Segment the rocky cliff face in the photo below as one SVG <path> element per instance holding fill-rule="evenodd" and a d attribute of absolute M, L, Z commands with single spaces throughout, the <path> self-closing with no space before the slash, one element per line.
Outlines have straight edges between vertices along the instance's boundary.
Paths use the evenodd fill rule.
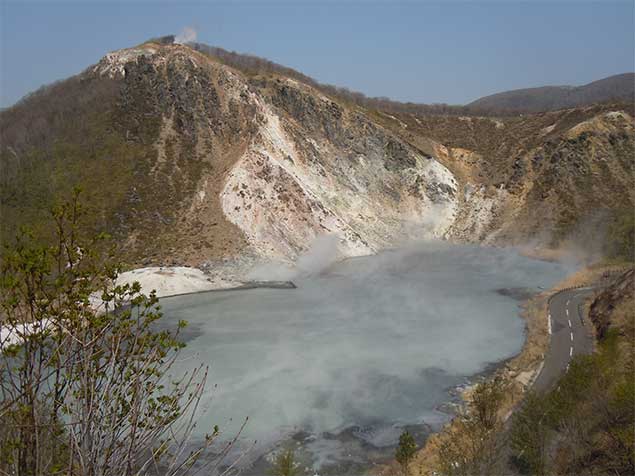
<path fill-rule="evenodd" d="M 635 125 L 631 106 L 600 105 L 511 118 L 496 119 L 472 117 L 417 117 L 402 115 L 392 118 L 382 117 L 382 123 L 393 130 L 399 130 L 404 139 L 421 148 L 432 147 L 438 159 L 457 177 L 461 202 L 458 215 L 447 235 L 459 240 L 501 244 L 519 244 L 532 243 L 543 246 L 557 246 L 566 240 L 589 241 L 588 233 L 593 232 L 595 241 L 601 241 L 607 220 L 617 210 L 632 210 L 635 203 L 635 181 L 633 173 L 635 150 Z M 432 139 L 438 145 L 430 145 Z"/>
<path fill-rule="evenodd" d="M 323 234 L 336 234 L 340 239 L 344 256 L 367 254 L 407 239 L 442 237 L 450 227 L 457 209 L 456 182 L 451 173 L 431 156 L 425 156 L 410 147 L 393 134 L 369 120 L 362 111 L 348 109 L 309 87 L 287 78 L 270 78 L 250 81 L 228 68 L 179 45 L 159 48 L 149 47 L 110 54 L 92 69 L 93 73 L 135 82 L 166 75 L 159 88 L 148 85 L 144 88 L 153 90 L 155 110 L 163 118 L 156 147 L 158 156 L 151 172 L 170 174 L 165 168 L 175 167 L 168 156 L 170 143 L 182 149 L 187 146 L 193 156 L 185 159 L 209 164 L 212 172 L 204 169 L 196 178 L 195 193 L 189 197 L 190 205 L 183 216 L 185 228 L 191 221 L 204 222 L 207 213 L 223 211 L 215 226 L 233 243 L 242 243 L 259 256 L 292 259 L 307 248 L 316 237 Z M 220 164 L 223 168 L 220 175 L 212 173 Z M 192 168 L 185 164 L 177 172 Z"/>
<path fill-rule="evenodd" d="M 589 316 L 596 329 L 597 335 L 600 340 L 606 337 L 609 329 L 615 329 L 621 334 L 629 337 L 631 344 L 635 333 L 635 322 L 633 322 L 633 313 L 635 310 L 635 270 L 631 268 L 613 277 L 613 281 L 597 295 L 590 305 Z"/>
<path fill-rule="evenodd" d="M 632 156 L 635 138 L 632 116 L 621 110 L 588 110 L 500 121 L 492 119 L 395 116 L 362 108 L 325 95 L 309 85 L 278 74 L 248 74 L 182 45 L 147 43 L 138 47 L 114 52 L 78 76 L 36 94 L 0 115 L 1 155 L 3 166 L 2 210 L 9 226 L 4 226 L 3 239 L 21 222 L 42 220 L 41 210 L 75 184 L 87 184 L 90 205 L 94 208 L 92 228 L 114 231 L 130 261 L 137 264 L 199 264 L 244 255 L 293 260 L 320 234 L 337 234 L 343 256 L 362 255 L 411 240 L 442 238 L 465 241 L 509 243 L 532 238 L 543 233 L 554 237 L 564 225 L 577 222 L 600 197 L 609 207 L 633 203 Z"/>
<path fill-rule="evenodd" d="M 408 239 L 441 237 L 448 231 L 457 210 L 456 182 L 451 172 L 432 157 L 423 155 L 386 130 L 374 124 L 360 111 L 348 110 L 335 102 L 292 80 L 278 79 L 260 84 L 259 91 L 250 96 L 258 112 L 259 131 L 228 174 L 221 196 L 222 207 L 228 219 L 242 230 L 251 245 L 262 254 L 293 258 L 318 236 L 325 233 L 339 235 L 343 253 L 350 256 L 366 254 Z"/>

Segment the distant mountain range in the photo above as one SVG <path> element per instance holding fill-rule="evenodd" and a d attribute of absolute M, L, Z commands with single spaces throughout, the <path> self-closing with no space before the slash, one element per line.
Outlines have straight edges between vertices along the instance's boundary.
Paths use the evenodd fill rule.
<path fill-rule="evenodd" d="M 539 112 L 569 108 L 613 101 L 623 101 L 633 103 L 635 99 L 635 73 L 625 73 L 612 76 L 580 86 L 547 86 L 514 90 L 499 93 L 483 97 L 468 104 L 467 107 L 476 109 L 489 110 L 499 110 L 519 112 Z"/>
<path fill-rule="evenodd" d="M 459 115 L 506 116 L 519 114 L 552 111 L 574 107 L 613 102 L 635 103 L 635 73 L 626 73 L 612 76 L 581 86 L 547 86 L 507 91 L 480 98 L 466 105 L 453 105 L 442 103 L 428 104 L 396 101 L 386 97 L 368 97 L 362 93 L 345 88 L 322 83 L 296 70 L 257 56 L 239 53 L 199 43 L 190 43 L 191 47 L 245 73 L 253 75 L 274 73 L 295 79 L 328 94 L 363 107 L 396 113 Z M 161 44 L 170 44 L 174 41 L 172 35 L 155 40 Z"/>

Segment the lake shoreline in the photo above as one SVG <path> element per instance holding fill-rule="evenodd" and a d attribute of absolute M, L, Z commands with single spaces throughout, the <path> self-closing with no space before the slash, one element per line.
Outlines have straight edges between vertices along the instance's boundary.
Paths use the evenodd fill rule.
<path fill-rule="evenodd" d="M 545 354 L 549 346 L 550 338 L 548 327 L 548 302 L 551 297 L 566 288 L 585 285 L 596 281 L 609 266 L 600 266 L 596 268 L 584 267 L 572 273 L 552 287 L 522 302 L 522 310 L 520 314 L 526 322 L 526 339 L 521 350 L 517 355 L 499 363 L 494 370 L 479 381 L 488 381 L 500 375 L 509 386 L 510 390 L 504 403 L 501 415 L 504 421 L 509 419 L 535 381 L 541 370 Z M 450 437 L 456 429 L 454 418 L 437 432 L 430 435 L 425 444 L 418 452 L 412 465 L 418 469 L 420 476 L 432 476 L 438 474 L 437 457 L 439 446 L 444 439 Z M 386 476 L 398 467 L 394 461 L 372 473 L 377 476 Z M 460 394 L 465 406 L 469 400 L 474 385 L 463 388 Z"/>
<path fill-rule="evenodd" d="M 518 306 L 528 293 L 539 293 L 567 275 L 561 266 L 521 257 L 514 249 L 440 244 L 388 252 L 365 258 L 346 260 L 312 275 L 298 277 L 299 288 L 292 293 L 276 290 L 246 293 L 238 298 L 231 293 L 201 292 L 190 300 L 165 299 L 165 315 L 170 319 L 182 319 L 190 322 L 193 351 L 206 361 L 219 361 L 214 349 L 223 348 L 225 354 L 243 341 L 249 343 L 245 354 L 237 353 L 251 362 L 269 362 L 267 369 L 273 369 L 278 388 L 291 385 L 300 389 L 299 402 L 290 402 L 298 417 L 308 410 L 319 416 L 329 401 L 353 409 L 375 393 L 356 418 L 344 418 L 343 423 L 369 429 L 373 435 L 369 441 L 373 446 L 364 458 L 369 463 L 366 470 L 350 474 L 366 474 L 391 458 L 396 440 L 401 430 L 426 423 L 425 434 L 420 434 L 419 444 L 427 439 L 430 428 L 438 430 L 455 415 L 464 395 L 474 383 L 490 376 L 518 355 L 526 341 L 526 323 L 519 315 Z M 302 382 L 301 374 L 289 382 L 282 375 L 305 368 L 324 376 L 324 366 L 315 367 L 315 362 L 335 363 L 332 356 L 351 345 L 349 334 L 360 351 L 360 362 L 348 362 L 353 379 Z M 235 370 L 217 377 L 224 388 L 231 389 L 236 381 L 260 382 L 261 377 L 250 377 L 255 367 L 235 367 L 241 362 L 231 361 Z M 307 365 L 288 365 L 276 356 L 307 356 Z M 319 444 L 334 445 L 338 438 L 335 434 L 325 440 L 321 428 L 314 428 Z M 352 439 L 347 444 L 350 449 L 359 452 L 361 443 Z M 251 394 L 268 394 L 268 389 L 259 385 Z M 346 466 L 347 457 L 337 458 L 338 469 Z M 350 398 L 356 388 L 365 399 Z M 243 414 L 242 406 L 227 414 Z M 335 334 L 327 332 L 330 327 L 342 330 Z M 368 405 L 372 401 L 378 408 L 371 411 Z M 338 432 L 348 427 L 333 425 Z"/>

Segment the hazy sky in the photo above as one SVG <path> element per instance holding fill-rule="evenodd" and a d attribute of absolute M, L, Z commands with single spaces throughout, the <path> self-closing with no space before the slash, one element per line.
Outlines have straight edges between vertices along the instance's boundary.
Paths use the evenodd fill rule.
<path fill-rule="evenodd" d="M 78 73 L 109 51 L 138 44 L 149 38 L 178 32 L 188 25 L 196 28 L 200 42 L 261 56 L 302 71 L 320 81 L 361 91 L 368 95 L 420 102 L 466 103 L 481 96 L 510 89 L 551 84 L 582 84 L 611 75 L 634 70 L 634 0 L 568 1 L 393 1 L 275 1 L 194 2 L 180 1 L 44 2 L 0 0 L 1 17 L 0 106 L 10 105 L 22 96 L 44 84 Z"/>

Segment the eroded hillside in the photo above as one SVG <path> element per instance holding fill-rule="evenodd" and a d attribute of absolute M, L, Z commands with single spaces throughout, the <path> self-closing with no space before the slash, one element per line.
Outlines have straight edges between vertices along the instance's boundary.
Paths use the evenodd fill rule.
<path fill-rule="evenodd" d="M 3 215 L 9 218 L 4 231 L 11 232 L 24 216 L 36 222 L 46 207 L 76 184 L 88 184 L 89 205 L 96 208 L 94 228 L 109 229 L 124 240 L 128 256 L 150 262 L 178 261 L 192 264 L 241 252 L 292 259 L 319 235 L 331 232 L 340 235 L 345 255 L 365 254 L 408 238 L 442 236 L 451 225 L 457 206 L 453 175 L 436 160 L 413 149 L 389 131 L 368 119 L 363 111 L 349 109 L 308 87 L 284 77 L 250 78 L 184 46 L 147 44 L 112 53 L 77 77 L 40 92 L 3 114 Z M 34 115 L 42 124 L 36 129 L 32 122 Z M 63 122 L 60 116 L 80 118 Z"/>
<path fill-rule="evenodd" d="M 410 143 L 425 150 L 432 147 L 440 161 L 459 178 L 462 202 L 461 210 L 449 233 L 453 237 L 461 240 L 502 244 L 516 244 L 533 243 L 544 246 L 557 246 L 566 240 L 585 242 L 586 228 L 593 227 L 596 239 L 602 240 L 602 229 L 615 213 L 626 213 L 633 208 L 635 201 L 635 182 L 633 174 L 635 151 L 635 131 L 632 106 L 612 104 L 510 118 L 448 117 L 377 114 L 378 120 L 397 131 Z M 444 146 L 431 145 L 431 139 Z"/>
<path fill-rule="evenodd" d="M 279 74 L 247 74 L 186 46 L 151 43 L 111 53 L 80 75 L 37 92 L 0 115 L 2 178 L 2 240 L 8 240 L 20 223 L 43 224 L 47 209 L 77 185 L 84 187 L 91 218 L 90 228 L 114 233 L 130 264 L 199 264 L 244 255 L 293 259 L 321 234 L 338 234 L 343 255 L 365 254 L 411 240 L 437 237 L 471 242 L 557 244 L 594 213 L 634 206 L 634 187 L 632 169 L 635 139 L 632 111 L 622 106 L 601 106 L 497 120 L 473 117 L 390 115 L 329 96 L 310 85 Z"/>

